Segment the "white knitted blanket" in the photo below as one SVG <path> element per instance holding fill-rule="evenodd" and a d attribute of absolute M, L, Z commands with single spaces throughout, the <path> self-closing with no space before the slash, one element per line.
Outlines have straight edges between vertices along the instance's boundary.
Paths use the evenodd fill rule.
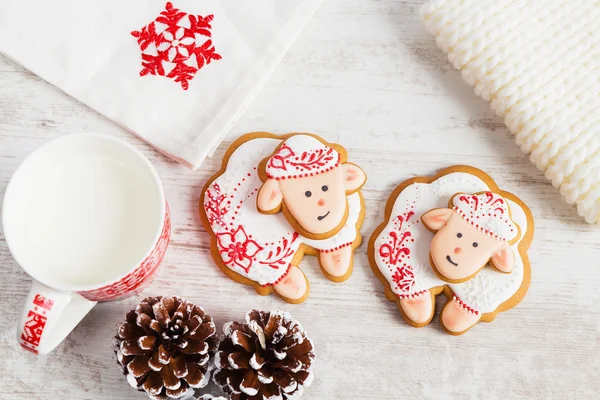
<path fill-rule="evenodd" d="M 592 224 L 600 220 L 600 1 L 590 0 L 431 0 L 421 8 L 421 15 L 426 27 L 436 38 L 438 46 L 444 51 L 455 68 L 461 71 L 463 80 L 502 117 L 521 148 L 561 193 L 569 204 L 576 204 L 578 213 Z"/>

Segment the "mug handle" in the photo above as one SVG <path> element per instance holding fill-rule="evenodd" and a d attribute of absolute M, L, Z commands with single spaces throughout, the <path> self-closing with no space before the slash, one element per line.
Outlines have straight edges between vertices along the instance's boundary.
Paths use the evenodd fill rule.
<path fill-rule="evenodd" d="M 23 348 L 37 354 L 47 354 L 60 344 L 64 339 L 98 302 L 88 300 L 76 293 L 59 291 L 46 286 L 34 280 L 21 314 L 17 334 L 17 340 Z"/>

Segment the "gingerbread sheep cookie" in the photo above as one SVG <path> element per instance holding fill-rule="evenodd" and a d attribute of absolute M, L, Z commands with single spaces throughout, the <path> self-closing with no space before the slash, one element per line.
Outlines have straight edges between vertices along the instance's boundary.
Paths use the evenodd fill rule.
<path fill-rule="evenodd" d="M 490 322 L 501 312 L 516 306 L 526 294 L 530 279 L 530 266 L 527 252 L 533 237 L 534 224 L 530 209 L 515 195 L 501 190 L 487 174 L 475 168 L 467 166 L 454 166 L 444 170 L 432 178 L 421 177 L 408 180 L 394 190 L 386 206 L 384 222 L 375 230 L 369 242 L 368 254 L 372 270 L 384 285 L 387 299 L 396 302 L 403 317 L 409 324 L 418 327 L 426 326 L 433 318 L 435 310 L 435 296 L 443 292 L 447 300 L 440 317 L 442 325 L 447 332 L 456 335 L 464 333 L 480 321 Z"/>
<path fill-rule="evenodd" d="M 309 282 L 298 266 L 305 254 L 317 256 L 322 271 L 327 278 L 336 282 L 344 281 L 351 275 L 355 248 L 359 246 L 362 240 L 359 231 L 364 218 L 364 203 L 360 189 L 366 180 L 366 175 L 358 166 L 347 162 L 347 153 L 343 147 L 326 142 L 315 135 L 300 133 L 280 136 L 260 132 L 244 135 L 232 144 L 225 155 L 221 170 L 210 179 L 203 190 L 200 203 L 200 215 L 207 230 L 211 235 L 211 253 L 219 268 L 235 281 L 253 286 L 259 294 L 266 295 L 274 292 L 289 303 L 301 303 L 309 294 Z"/>

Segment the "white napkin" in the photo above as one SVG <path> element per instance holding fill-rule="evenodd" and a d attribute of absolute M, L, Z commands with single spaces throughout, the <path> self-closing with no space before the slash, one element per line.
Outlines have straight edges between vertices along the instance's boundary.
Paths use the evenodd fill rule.
<path fill-rule="evenodd" d="M 0 52 L 148 142 L 167 155 L 193 168 L 197 168 L 205 158 L 211 154 L 253 99 L 319 5 L 322 0 L 297 0 L 293 1 L 265 0 L 242 1 L 234 0 L 175 0 L 168 3 L 164 0 L 98 0 L 94 1 L 62 0 L 1 0 L 0 5 Z"/>

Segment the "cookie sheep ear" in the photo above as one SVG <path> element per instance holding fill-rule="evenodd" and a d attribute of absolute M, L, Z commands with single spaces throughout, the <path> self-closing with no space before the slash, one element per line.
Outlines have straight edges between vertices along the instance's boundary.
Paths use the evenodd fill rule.
<path fill-rule="evenodd" d="M 278 182 L 274 179 L 268 179 L 262 186 L 258 193 L 257 200 L 257 206 L 260 212 L 271 213 L 278 212 L 281 206 L 283 199 L 283 195 L 279 187 Z"/>
<path fill-rule="evenodd" d="M 491 256 L 491 261 L 494 267 L 500 271 L 505 273 L 509 273 L 513 270 L 515 262 L 515 257 L 508 244 L 505 244 Z"/>
<path fill-rule="evenodd" d="M 345 189 L 348 194 L 354 193 L 362 187 L 366 181 L 366 174 L 361 168 L 356 165 L 352 163 L 346 163 L 342 165 L 343 171 L 344 181 L 344 185 Z"/>
<path fill-rule="evenodd" d="M 450 217 L 453 210 L 449 208 L 437 208 L 429 211 L 422 215 L 421 219 L 424 224 L 430 229 L 436 231 L 440 230 L 447 222 Z"/>

